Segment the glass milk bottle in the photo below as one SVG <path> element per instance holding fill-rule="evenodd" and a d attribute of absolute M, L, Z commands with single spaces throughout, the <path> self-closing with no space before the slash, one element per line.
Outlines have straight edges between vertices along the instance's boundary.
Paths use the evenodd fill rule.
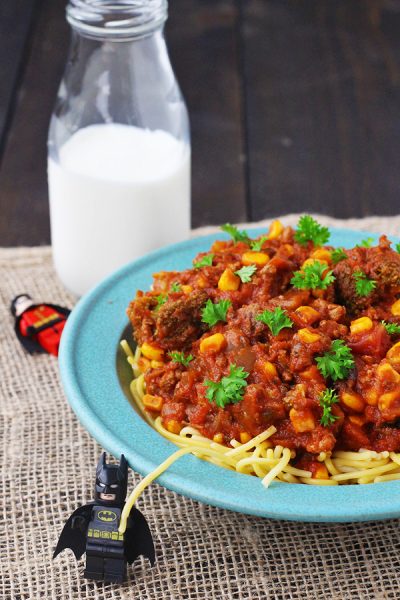
<path fill-rule="evenodd" d="M 70 0 L 67 10 L 67 18 L 72 28 L 72 39 L 69 57 L 50 125 L 48 148 L 48 173 L 53 260 L 59 277 L 69 290 L 80 295 L 118 267 L 158 247 L 187 238 L 190 226 L 190 143 L 187 111 L 170 63 L 163 33 L 167 12 L 167 0 Z"/>

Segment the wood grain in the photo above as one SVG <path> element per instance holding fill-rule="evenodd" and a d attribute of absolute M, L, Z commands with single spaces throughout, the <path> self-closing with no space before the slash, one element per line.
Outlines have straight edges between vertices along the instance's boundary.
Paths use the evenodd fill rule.
<path fill-rule="evenodd" d="M 4 146 L 6 134 L 12 113 L 14 97 L 17 91 L 25 56 L 29 46 L 30 34 L 37 0 L 15 0 L 11 2 L 0 2 L 0 79 L 1 83 L 0 90 L 0 150 Z"/>
<path fill-rule="evenodd" d="M 69 33 L 64 17 L 65 0 L 42 0 L 40 7 L 30 53 L 25 68 L 2 160 L 0 174 L 0 245 L 39 245 L 50 241 L 46 172 L 47 150 L 46 144 L 48 126 L 59 83 L 64 67 L 68 45 Z"/>
<path fill-rule="evenodd" d="M 170 15 L 166 30 L 172 63 L 187 103 L 191 121 L 193 162 L 192 167 L 192 222 L 194 226 L 211 223 L 235 222 L 247 219 L 246 205 L 242 113 L 242 99 L 238 28 L 239 13 L 234 1 L 174 0 L 170 5 Z"/>
<path fill-rule="evenodd" d="M 331 0 L 245 0 L 243 4 L 244 21 L 243 25 L 247 128 L 251 217 L 255 219 L 291 211 L 318 211 L 340 217 L 399 213 L 400 134 L 400 5 L 394 2 Z"/>

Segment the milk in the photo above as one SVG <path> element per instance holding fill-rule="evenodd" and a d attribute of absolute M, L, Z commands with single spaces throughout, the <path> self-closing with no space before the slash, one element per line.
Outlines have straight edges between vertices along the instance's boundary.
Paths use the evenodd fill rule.
<path fill-rule="evenodd" d="M 80 296 L 104 277 L 120 266 L 158 247 L 187 238 L 190 226 L 190 153 L 189 146 L 179 141 L 167 132 L 159 130 L 152 131 L 122 124 L 99 124 L 80 129 L 60 148 L 58 162 L 50 155 L 48 163 L 52 248 L 55 267 L 59 276 L 67 288 Z"/>

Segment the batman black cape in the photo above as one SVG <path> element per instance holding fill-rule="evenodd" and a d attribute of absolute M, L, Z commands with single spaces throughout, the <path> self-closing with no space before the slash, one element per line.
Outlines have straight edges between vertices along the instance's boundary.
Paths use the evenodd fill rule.
<path fill-rule="evenodd" d="M 149 527 L 145 518 L 139 510 L 133 507 L 129 516 L 126 530 L 124 534 L 124 550 L 125 558 L 129 564 L 133 563 L 135 559 L 142 555 L 149 559 L 152 566 L 155 564 L 155 551 L 151 533 Z M 80 507 L 74 511 L 65 524 L 54 552 L 53 559 L 63 550 L 68 548 L 72 550 L 77 560 L 86 552 L 87 531 L 93 509 L 98 503 L 91 502 L 86 505 Z"/>

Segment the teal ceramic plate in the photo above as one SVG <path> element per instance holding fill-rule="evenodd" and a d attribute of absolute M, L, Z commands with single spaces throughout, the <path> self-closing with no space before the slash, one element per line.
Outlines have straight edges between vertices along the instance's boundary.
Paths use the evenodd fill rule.
<path fill-rule="evenodd" d="M 63 334 L 59 358 L 62 380 L 68 400 L 81 422 L 103 447 L 114 455 L 125 454 L 132 468 L 144 475 L 148 473 L 177 448 L 151 428 L 133 408 L 124 392 L 124 373 L 117 373 L 117 357 L 120 337 L 127 324 L 126 307 L 138 289 L 147 290 L 152 282 L 152 273 L 162 270 L 180 270 L 191 266 L 193 257 L 200 251 L 206 251 L 214 240 L 225 235 L 220 233 L 173 245 L 154 252 L 118 270 L 81 299 L 72 313 Z M 258 478 L 229 471 L 189 455 L 183 457 L 158 479 L 158 483 L 181 494 L 208 504 L 244 513 L 279 519 L 325 522 L 359 521 L 400 517 L 400 481 L 388 482 L 378 484 L 323 487 L 275 482 L 266 490 Z M 331 244 L 350 247 L 367 237 L 366 232 L 332 229 Z M 259 235 L 262 231 L 254 229 L 254 235 Z"/>

